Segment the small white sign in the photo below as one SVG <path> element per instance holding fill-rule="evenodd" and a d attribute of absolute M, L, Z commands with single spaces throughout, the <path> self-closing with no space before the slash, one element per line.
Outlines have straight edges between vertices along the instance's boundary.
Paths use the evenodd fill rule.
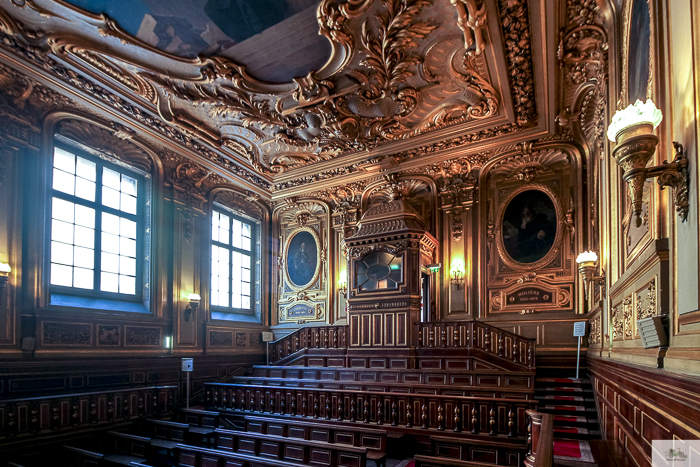
<path fill-rule="evenodd" d="M 185 372 L 192 372 L 193 370 L 193 358 L 182 358 L 182 371 Z"/>
<path fill-rule="evenodd" d="M 265 342 L 269 342 L 273 341 L 273 333 L 271 332 L 262 332 L 262 341 Z"/>
<path fill-rule="evenodd" d="M 581 321 L 579 322 L 575 322 L 574 325 L 574 332 L 573 336 L 577 337 L 581 337 L 585 336 L 586 321 Z"/>

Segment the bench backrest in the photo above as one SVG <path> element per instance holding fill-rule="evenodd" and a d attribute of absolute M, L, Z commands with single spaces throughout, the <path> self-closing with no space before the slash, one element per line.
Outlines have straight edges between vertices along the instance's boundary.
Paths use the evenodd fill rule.
<path fill-rule="evenodd" d="M 178 421 L 190 425 L 195 425 L 201 427 L 218 427 L 220 423 L 220 416 L 218 412 L 193 409 L 180 409 L 178 413 Z"/>
<path fill-rule="evenodd" d="M 148 419 L 143 421 L 142 430 L 143 434 L 153 438 L 184 442 L 186 436 L 189 428 L 187 424 L 160 420 Z"/>

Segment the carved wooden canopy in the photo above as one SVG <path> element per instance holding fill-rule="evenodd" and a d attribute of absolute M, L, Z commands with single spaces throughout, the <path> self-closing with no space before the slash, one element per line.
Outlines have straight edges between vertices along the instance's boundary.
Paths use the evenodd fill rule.
<path fill-rule="evenodd" d="M 294 2 L 299 11 L 224 51 L 219 46 L 214 55 L 193 56 L 177 46 L 177 33 L 169 45 L 144 35 L 145 19 L 137 33 L 127 32 L 125 19 L 83 10 L 64 0 L 10 0 L 0 3 L 0 29 L 3 51 L 20 59 L 8 65 L 38 70 L 62 86 L 73 89 L 101 108 L 133 122 L 135 129 L 186 148 L 208 167 L 276 198 L 308 184 L 359 173 L 384 170 L 419 157 L 427 163 L 446 158 L 440 152 L 457 146 L 475 152 L 487 146 L 544 135 L 553 116 L 547 115 L 543 89 L 551 78 L 545 71 L 545 55 L 553 56 L 555 37 L 547 37 L 542 26 L 549 8 L 524 0 L 333 0 Z M 307 41 L 309 53 L 295 41 Z M 273 82 L 287 75 L 294 77 L 285 82 Z M 297 77 L 285 68 L 294 65 Z M 308 33 L 309 24 L 320 36 Z M 282 40 L 270 43 L 275 34 Z M 246 48 L 257 52 L 246 55 Z"/>

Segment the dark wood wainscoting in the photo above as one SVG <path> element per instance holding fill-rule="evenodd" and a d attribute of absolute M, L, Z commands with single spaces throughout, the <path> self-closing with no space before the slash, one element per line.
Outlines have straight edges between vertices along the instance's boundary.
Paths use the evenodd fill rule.
<path fill-rule="evenodd" d="M 111 358 L 49 359 L 17 360 L 0 362 L 0 399 L 31 397 L 41 395 L 88 392 L 149 386 L 175 386 L 179 388 L 178 400 L 184 400 L 186 375 L 181 372 L 181 356 L 163 356 L 161 357 L 119 357 Z M 194 357 L 194 370 L 191 376 L 192 395 L 202 390 L 204 382 L 221 381 L 243 367 L 264 363 L 265 355 L 243 354 L 242 355 Z"/>
<path fill-rule="evenodd" d="M 595 390 L 595 396 L 601 422 L 601 430 L 607 439 L 616 440 L 625 451 L 639 466 L 651 465 L 651 444 L 653 439 L 700 439 L 700 378 L 671 373 L 665 371 L 588 356 L 588 368 Z"/>

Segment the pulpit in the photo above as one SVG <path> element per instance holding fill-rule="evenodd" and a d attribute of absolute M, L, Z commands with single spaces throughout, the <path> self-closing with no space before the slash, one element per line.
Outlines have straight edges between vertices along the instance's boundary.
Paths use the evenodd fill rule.
<path fill-rule="evenodd" d="M 360 220 L 356 234 L 345 239 L 349 259 L 348 270 L 348 318 L 350 330 L 350 338 L 348 348 L 348 365 L 352 367 L 385 368 L 414 368 L 416 338 L 411 331 L 421 315 L 421 273 L 433 262 L 437 241 L 426 229 L 419 214 L 402 199 L 394 199 L 369 208 Z"/>

